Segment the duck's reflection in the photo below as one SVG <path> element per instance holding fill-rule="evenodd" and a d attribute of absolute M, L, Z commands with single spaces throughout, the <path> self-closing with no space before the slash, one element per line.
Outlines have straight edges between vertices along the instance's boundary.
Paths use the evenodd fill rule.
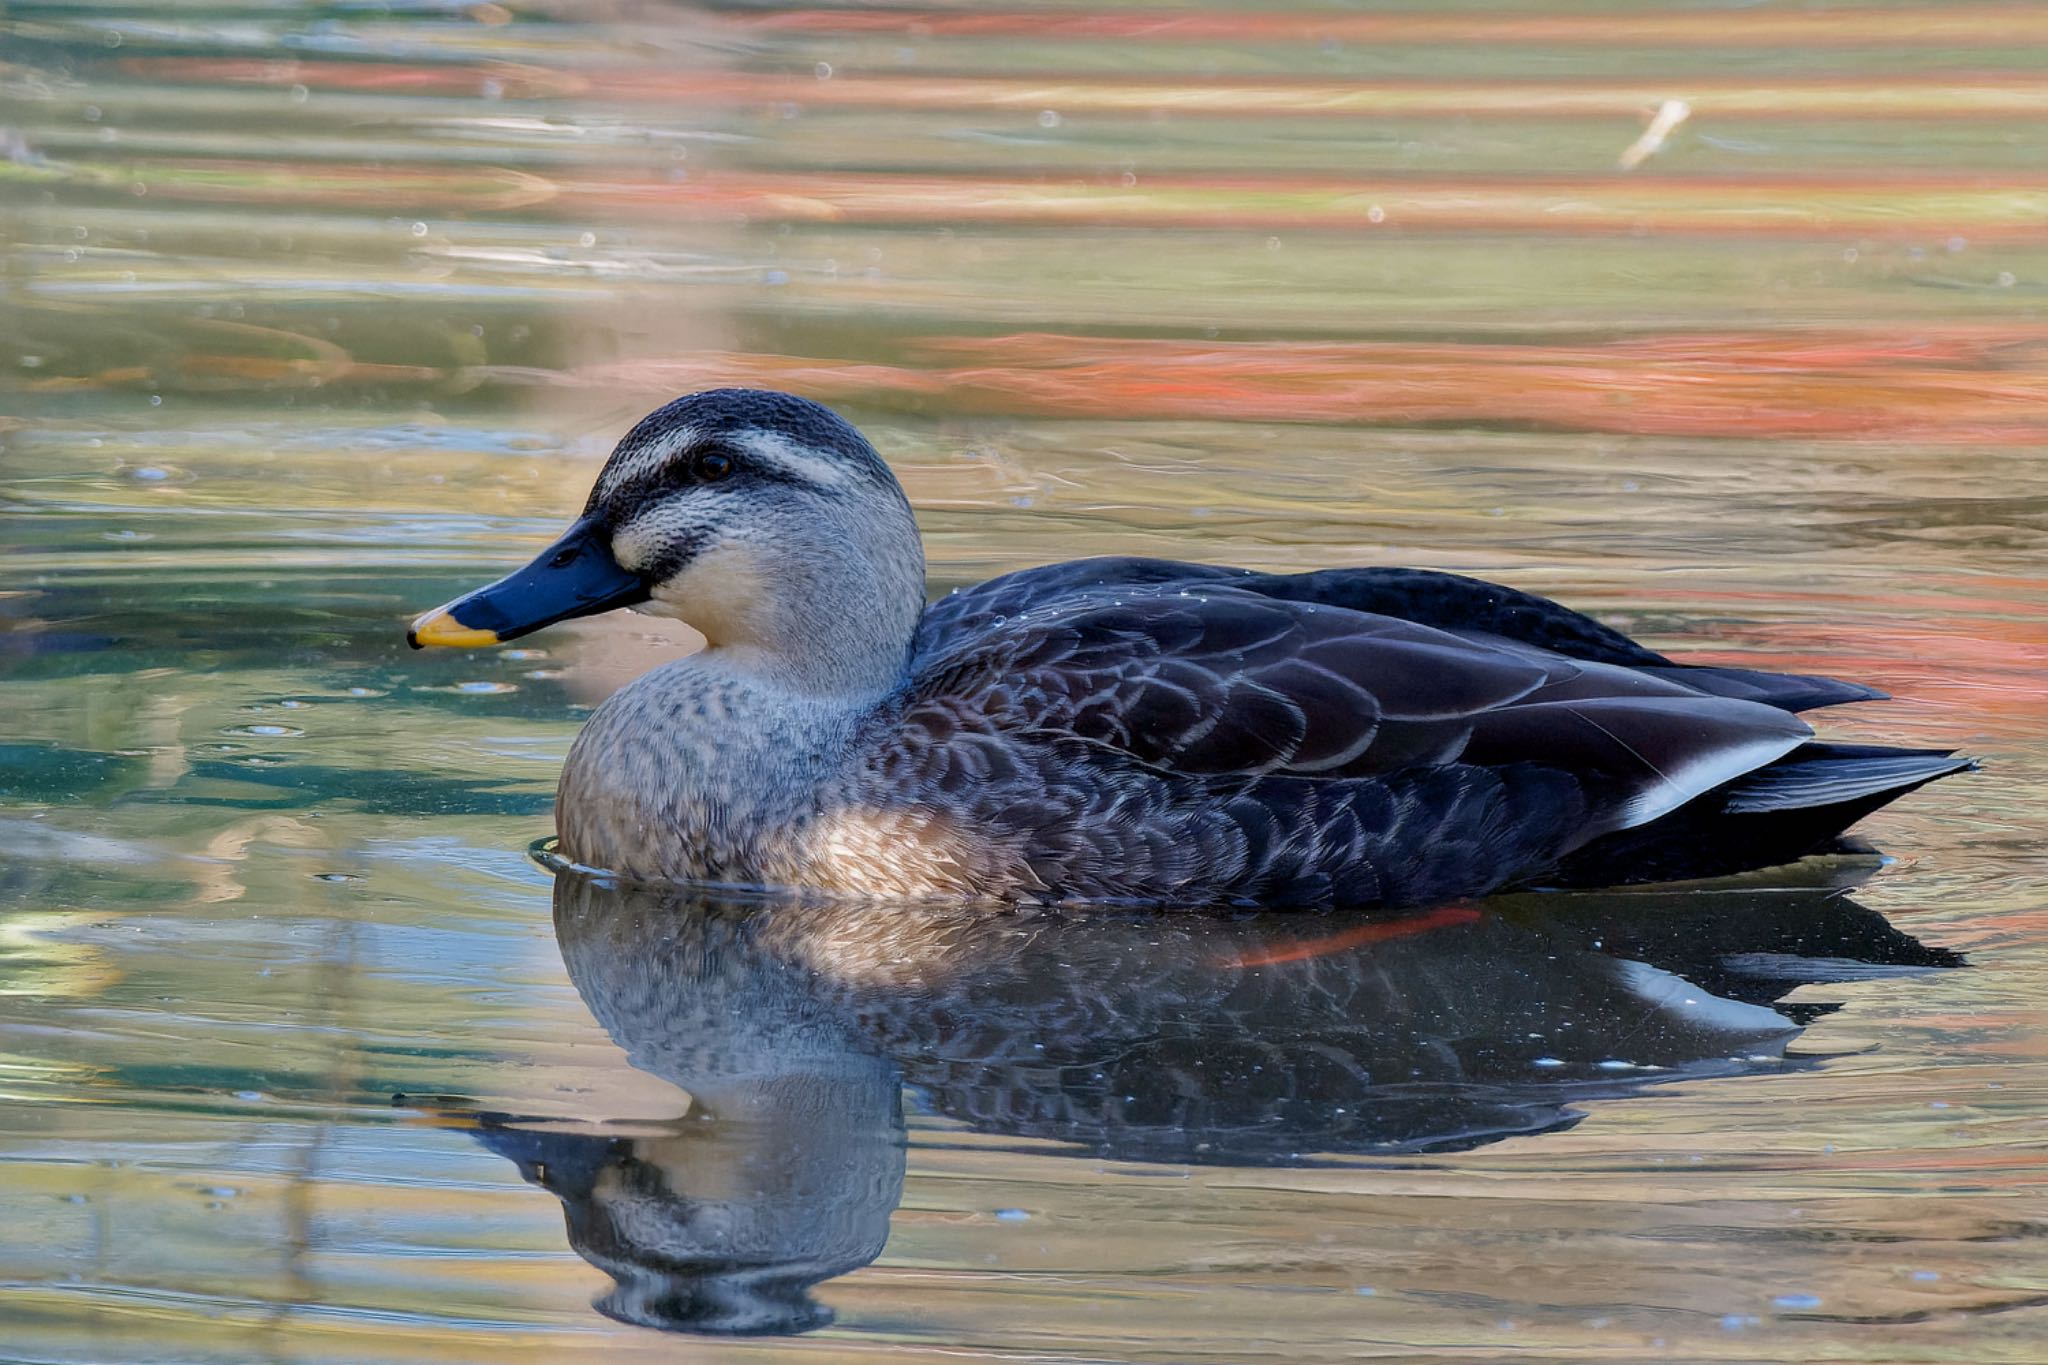
<path fill-rule="evenodd" d="M 704 1332 L 795 1332 L 829 1320 L 808 1290 L 879 1255 L 904 1182 L 904 1087 L 928 1110 L 982 1132 L 1045 1139 L 1114 1159 L 1259 1165 L 1472 1146 L 1576 1123 L 1574 1103 L 1670 1080 L 1792 1067 L 1784 1048 L 1821 1007 L 1773 1007 L 1796 985 L 1955 965 L 1954 955 L 1919 944 L 1824 880 L 1793 888 L 1525 897 L 1407 916 L 1140 917 L 1084 920 L 952 909 L 809 904 L 630 889 L 566 873 L 556 883 L 555 920 L 564 959 L 587 1004 L 635 1065 L 691 1093 L 688 1117 L 622 1137 L 492 1120 L 481 1137 L 564 1202 L 573 1247 L 618 1282 L 597 1307 L 631 1323 Z"/>

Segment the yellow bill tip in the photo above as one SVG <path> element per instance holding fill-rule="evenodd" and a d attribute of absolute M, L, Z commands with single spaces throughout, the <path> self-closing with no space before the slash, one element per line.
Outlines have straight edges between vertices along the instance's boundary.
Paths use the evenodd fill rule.
<path fill-rule="evenodd" d="M 407 640 L 414 648 L 429 647 L 471 648 L 499 644 L 500 640 L 496 632 L 464 626 L 446 607 L 428 612 L 416 619 L 409 628 Z"/>

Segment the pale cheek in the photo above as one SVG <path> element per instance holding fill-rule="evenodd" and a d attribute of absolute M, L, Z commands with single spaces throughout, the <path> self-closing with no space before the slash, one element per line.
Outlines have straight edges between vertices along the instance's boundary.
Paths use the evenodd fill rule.
<path fill-rule="evenodd" d="M 640 573 L 652 559 L 653 548 L 643 536 L 632 530 L 628 530 L 614 534 L 610 547 L 615 562 L 630 572 Z"/>
<path fill-rule="evenodd" d="M 727 545 L 703 553 L 676 576 L 651 588 L 651 606 L 661 613 L 679 618 L 703 634 L 711 644 L 733 643 L 753 637 L 763 609 L 761 598 L 763 582 L 756 554 L 744 547 Z"/>

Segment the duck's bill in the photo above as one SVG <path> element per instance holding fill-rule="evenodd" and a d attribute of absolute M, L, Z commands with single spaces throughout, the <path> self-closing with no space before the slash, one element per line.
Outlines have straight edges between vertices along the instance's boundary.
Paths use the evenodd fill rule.
<path fill-rule="evenodd" d="M 642 578 L 618 565 L 612 555 L 604 527 L 587 519 L 578 523 L 524 568 L 420 616 L 413 622 L 406 639 L 414 647 L 477 647 L 505 642 L 565 619 L 599 613 L 645 601 L 649 595 Z"/>

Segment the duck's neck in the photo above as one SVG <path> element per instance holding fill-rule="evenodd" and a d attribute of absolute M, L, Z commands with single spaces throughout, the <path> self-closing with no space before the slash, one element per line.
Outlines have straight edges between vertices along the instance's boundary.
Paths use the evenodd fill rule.
<path fill-rule="evenodd" d="M 703 550 L 676 576 L 656 586 L 646 609 L 678 617 L 700 632 L 708 642 L 700 662 L 707 675 L 749 680 L 787 697 L 824 703 L 843 698 L 875 698 L 901 682 L 910 644 L 925 603 L 922 545 L 907 506 L 878 508 L 864 534 L 815 535 L 802 543 L 800 553 L 782 542 L 734 537 Z"/>

